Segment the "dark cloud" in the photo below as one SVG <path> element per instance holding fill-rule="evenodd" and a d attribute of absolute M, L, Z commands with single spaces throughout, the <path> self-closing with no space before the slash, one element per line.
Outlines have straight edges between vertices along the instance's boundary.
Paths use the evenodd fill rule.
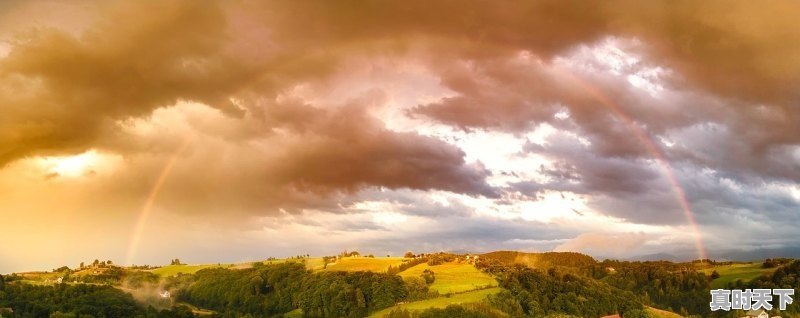
<path fill-rule="evenodd" d="M 31 157 L 78 154 L 90 149 L 121 155 L 125 168 L 110 174 L 88 174 L 93 183 L 82 184 L 79 190 L 136 208 L 170 160 L 176 160 L 155 206 L 191 215 L 262 216 L 302 215 L 303 209 L 352 214 L 356 202 L 375 200 L 390 202 L 402 215 L 443 220 L 419 236 L 416 247 L 425 248 L 424 242 L 450 242 L 443 248 L 514 246 L 530 241 L 547 247 L 578 234 L 541 223 L 475 218 L 473 208 L 457 200 L 420 199 L 415 193 L 450 192 L 486 199 L 497 207 L 508 207 L 520 201 L 536 200 L 549 191 L 572 192 L 587 197 L 588 208 L 635 223 L 679 225 L 686 221 L 657 157 L 663 156 L 672 167 L 701 224 L 713 228 L 722 216 L 731 216 L 727 224 L 742 226 L 750 222 L 774 225 L 778 233 L 790 233 L 789 225 L 797 225 L 798 199 L 774 186 L 800 182 L 800 113 L 796 106 L 800 77 L 799 6 L 792 2 L 650 1 L 585 2 L 549 0 L 508 3 L 489 1 L 364 1 L 356 3 L 281 1 L 206 2 L 173 0 L 87 5 L 86 19 L 17 30 L 15 20 L 0 12 L 0 36 L 16 33 L 0 49 L 0 91 L 0 166 L 5 168 Z M 468 139 L 473 132 L 502 132 L 521 138 L 546 124 L 558 131 L 543 144 L 530 143 L 520 152 L 545 157 L 550 163 L 532 169 L 548 181 L 522 180 L 520 170 L 496 175 L 457 146 L 462 140 L 420 130 L 393 131 L 388 119 L 375 117 L 383 107 L 404 107 L 414 124 L 428 120 L 458 129 Z M 296 93 L 304 87 L 322 91 L 350 73 L 348 61 L 405 60 L 436 78 L 447 97 L 427 96 L 411 105 L 396 105 L 379 91 L 392 89 L 391 83 L 362 94 L 363 87 L 346 87 L 348 98 L 314 100 Z M 374 222 L 355 220 L 340 222 L 330 228 L 365 232 L 386 230 Z M 54 185 L 66 177 L 51 173 L 37 180 Z M 631 55 L 622 57 L 601 50 L 607 45 Z M 488 183 L 493 176 L 514 180 L 507 184 Z M 385 241 L 386 249 L 403 250 L 397 241 Z M 34 15 L 36 10 L 18 11 L 19 3 L 2 8 Z M 636 85 L 632 79 L 656 86 L 657 90 Z"/>
<path fill-rule="evenodd" d="M 140 142 L 119 124 L 152 117 L 153 111 L 182 101 L 199 102 L 221 110 L 223 115 L 240 126 L 227 130 L 214 128 L 207 118 L 188 118 L 191 124 L 213 140 L 221 138 L 238 145 L 240 153 L 211 153 L 201 150 L 177 155 L 182 163 L 167 185 L 175 200 L 192 201 L 199 195 L 219 207 L 276 208 L 284 205 L 315 206 L 327 198 L 354 192 L 366 187 L 406 188 L 422 190 L 435 189 L 478 195 L 496 195 L 484 181 L 488 172 L 478 165 L 466 165 L 463 151 L 430 137 L 390 131 L 368 114 L 364 105 L 345 106 L 340 109 L 316 108 L 298 101 L 276 102 L 279 92 L 296 83 L 296 79 L 313 73 L 323 78 L 330 65 L 324 57 L 316 64 L 314 54 L 299 53 L 310 43 L 283 42 L 262 37 L 260 41 L 274 43 L 277 47 L 269 50 L 260 45 L 243 49 L 262 50 L 255 55 L 243 50 L 237 32 L 244 25 L 231 19 L 242 13 L 236 8 L 214 3 L 187 1 L 169 1 L 114 5 L 79 37 L 56 29 L 29 30 L 12 43 L 10 54 L 0 62 L 0 80 L 5 84 L 0 96 L 0 110 L 5 114 L 0 121 L 0 165 L 28 156 L 79 153 L 93 147 L 118 151 L 129 157 L 158 155 L 145 160 L 150 166 L 132 174 L 142 190 L 150 186 L 141 176 L 159 175 L 159 160 L 168 161 L 169 154 L 187 138 L 163 128 L 165 133 L 153 140 Z M 249 148 L 247 142 L 268 144 Z M 190 159 L 201 152 L 208 157 Z M 240 155 L 254 156 L 250 158 L 231 158 Z"/>
<path fill-rule="evenodd" d="M 113 131 L 113 121 L 132 117 L 146 116 L 154 109 L 173 104 L 179 100 L 196 100 L 231 111 L 235 108 L 227 101 L 231 91 L 249 78 L 247 69 L 230 57 L 221 54 L 224 37 L 225 18 L 219 7 L 211 3 L 168 1 L 143 5 L 123 5 L 114 8 L 95 25 L 84 32 L 80 38 L 59 30 L 49 28 L 25 30 L 13 44 L 9 55 L 0 61 L 0 79 L 4 88 L 0 95 L 0 110 L 5 114 L 0 125 L 0 164 L 4 165 L 15 159 L 40 153 L 67 153 L 85 150 L 102 135 Z"/>
<path fill-rule="evenodd" d="M 305 3 L 283 2 L 266 4 L 282 34 L 296 34 L 295 30 L 308 30 L 303 34 L 311 40 L 326 45 L 348 42 L 362 42 L 416 38 L 452 39 L 456 42 L 480 45 L 480 50 L 472 49 L 471 54 L 485 55 L 504 50 L 529 50 L 548 58 L 581 43 L 589 43 L 606 36 L 635 37 L 648 44 L 647 55 L 678 71 L 687 82 L 724 95 L 783 103 L 795 100 L 800 64 L 794 57 L 800 48 L 792 39 L 799 37 L 797 14 L 800 8 L 790 1 L 780 1 L 767 6 L 756 3 L 713 1 L 700 4 L 690 1 L 653 1 L 644 3 L 637 1 L 617 1 L 594 3 L 543 0 L 523 3 L 499 4 L 489 1 L 409 1 L 394 3 L 370 1 L 355 6 L 323 2 Z M 303 15 L 308 19 L 295 19 Z"/>
<path fill-rule="evenodd" d="M 387 130 L 379 121 L 365 113 L 360 103 L 327 109 L 319 109 L 307 104 L 289 103 L 269 105 L 267 116 L 281 120 L 273 126 L 275 131 L 234 141 L 219 136 L 209 137 L 190 126 L 189 132 L 178 132 L 169 138 L 189 140 L 186 149 L 172 155 L 177 158 L 159 195 L 158 204 L 178 212 L 199 214 L 212 213 L 225 210 L 235 214 L 274 215 L 281 209 L 292 212 L 302 209 L 322 209 L 343 212 L 343 206 L 365 197 L 358 194 L 361 190 L 380 188 L 390 190 L 412 189 L 421 191 L 439 190 L 478 196 L 496 197 L 498 192 L 484 181 L 490 172 L 480 165 L 465 163 L 463 150 L 436 139 L 412 133 L 400 133 Z M 147 149 L 168 149 L 170 145 L 181 144 L 180 140 L 164 140 L 163 133 L 130 138 L 129 143 L 139 146 L 127 150 L 129 169 L 107 180 L 109 189 L 118 193 L 147 193 L 170 158 L 159 151 L 154 152 Z M 240 126 L 240 120 L 227 122 L 225 115 L 219 113 L 205 118 L 224 131 Z M 157 115 L 166 118 L 208 108 L 199 105 L 185 105 Z M 182 118 L 178 117 L 164 123 L 168 125 L 179 123 Z M 248 116 L 245 121 L 263 121 Z"/>

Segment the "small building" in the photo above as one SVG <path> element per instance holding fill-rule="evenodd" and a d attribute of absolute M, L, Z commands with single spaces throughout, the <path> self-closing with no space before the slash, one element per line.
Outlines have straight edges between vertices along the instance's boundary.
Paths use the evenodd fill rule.
<path fill-rule="evenodd" d="M 762 309 L 758 309 L 758 310 L 748 310 L 745 317 L 750 318 L 769 318 L 769 315 L 766 310 Z"/>
<path fill-rule="evenodd" d="M 171 293 L 168 291 L 161 291 L 163 292 L 159 292 L 159 296 L 166 299 L 171 297 Z"/>
<path fill-rule="evenodd" d="M 467 263 L 473 264 L 477 262 L 479 258 L 479 256 L 477 255 L 467 255 L 466 258 Z"/>

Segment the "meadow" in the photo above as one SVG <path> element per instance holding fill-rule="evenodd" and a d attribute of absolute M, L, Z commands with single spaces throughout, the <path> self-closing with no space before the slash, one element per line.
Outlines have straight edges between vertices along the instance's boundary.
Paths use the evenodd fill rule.
<path fill-rule="evenodd" d="M 429 287 L 433 290 L 439 292 L 440 296 L 436 298 L 406 303 L 387 308 L 374 313 L 369 317 L 382 317 L 396 309 L 406 309 L 412 311 L 420 311 L 430 308 L 443 308 L 452 304 L 465 304 L 479 302 L 485 300 L 487 296 L 498 293 L 501 289 L 493 277 L 475 268 L 472 264 L 453 262 L 432 266 L 425 263 L 414 266 L 398 274 L 402 277 L 418 277 L 427 269 L 434 271 L 436 279 Z M 382 272 L 387 270 L 389 266 L 396 266 L 409 259 L 394 257 L 379 257 L 375 258 L 357 257 L 340 258 L 335 264 L 328 264 L 326 271 L 373 271 Z M 308 259 L 307 268 L 321 268 L 322 264 L 316 264 L 315 259 Z M 302 311 L 296 310 L 286 314 L 286 317 L 302 317 Z M 315 265 L 309 266 L 310 262 Z"/>
<path fill-rule="evenodd" d="M 149 271 L 162 277 L 174 276 L 180 273 L 183 274 L 193 274 L 203 269 L 210 268 L 219 268 L 242 269 L 251 268 L 255 262 L 246 262 L 242 263 L 214 264 L 192 264 L 170 265 L 163 266 Z M 256 261 L 266 265 L 280 264 L 288 262 L 304 262 L 307 268 L 311 270 L 321 269 L 323 263 L 321 258 L 306 258 L 304 259 L 290 258 L 284 259 L 273 259 L 260 261 Z"/>
<path fill-rule="evenodd" d="M 389 266 L 397 266 L 408 260 L 408 259 L 400 257 L 377 257 L 373 258 L 367 257 L 347 257 L 336 260 L 336 263 L 331 263 L 327 265 L 326 271 L 363 271 L 382 272 L 386 272 Z"/>
<path fill-rule="evenodd" d="M 646 307 L 646 310 L 649 315 L 649 318 L 681 318 L 682 316 L 678 314 L 668 311 L 655 308 L 651 307 Z"/>
<path fill-rule="evenodd" d="M 472 264 L 452 262 L 434 266 L 429 266 L 427 263 L 419 264 L 398 274 L 402 277 L 419 277 L 427 268 L 435 273 L 435 281 L 430 285 L 430 289 L 438 291 L 440 294 L 459 293 L 489 286 L 493 287 L 498 285 L 496 280 L 487 274 L 476 269 Z"/>
<path fill-rule="evenodd" d="M 151 270 L 151 272 L 162 277 L 174 276 L 178 274 L 193 274 L 203 269 L 209 268 L 213 268 L 234 267 L 234 264 L 196 264 L 192 265 L 184 264 L 179 265 L 169 265 L 158 268 Z"/>
<path fill-rule="evenodd" d="M 736 263 L 732 264 L 707 267 L 699 270 L 701 272 L 707 275 L 711 275 L 715 271 L 720 274 L 720 277 L 712 281 L 711 288 L 724 288 L 728 283 L 740 280 L 747 282 L 762 275 L 773 272 L 776 268 L 763 268 L 761 262 L 754 262 L 752 263 Z"/>
<path fill-rule="evenodd" d="M 422 311 L 429 308 L 443 308 L 455 304 L 466 304 L 479 302 L 485 300 L 489 295 L 498 294 L 502 289 L 498 287 L 491 288 L 473 291 L 447 296 L 441 296 L 437 298 L 429 299 L 401 304 L 381 310 L 370 315 L 369 317 L 378 318 L 383 317 L 395 309 L 405 309 L 411 311 Z"/>

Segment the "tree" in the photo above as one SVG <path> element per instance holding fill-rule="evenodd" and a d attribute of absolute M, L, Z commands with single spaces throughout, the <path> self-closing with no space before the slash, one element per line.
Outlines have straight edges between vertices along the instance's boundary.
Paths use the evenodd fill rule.
<path fill-rule="evenodd" d="M 70 268 L 66 266 L 62 266 L 62 267 L 57 268 L 52 271 L 54 272 L 69 272 L 70 270 Z"/>
<path fill-rule="evenodd" d="M 716 279 L 720 277 L 720 275 L 715 269 L 710 276 L 712 280 Z"/>
<path fill-rule="evenodd" d="M 422 300 L 428 298 L 431 293 L 428 286 L 425 281 L 425 280 L 419 277 L 404 277 L 404 283 L 407 293 L 407 297 L 409 301 Z"/>
<path fill-rule="evenodd" d="M 425 269 L 421 275 L 421 278 L 423 278 L 426 284 L 432 284 L 435 280 L 435 274 L 432 270 L 428 269 Z"/>
<path fill-rule="evenodd" d="M 409 251 L 404 254 L 405 259 L 406 258 L 414 258 L 415 256 L 415 254 L 413 252 Z"/>
<path fill-rule="evenodd" d="M 366 300 L 363 293 L 360 288 L 356 288 L 356 299 L 358 308 L 366 308 Z"/>
<path fill-rule="evenodd" d="M 257 275 L 251 279 L 251 288 L 253 292 L 254 295 L 258 295 L 261 294 L 262 288 L 264 284 L 264 280 L 261 276 Z"/>
<path fill-rule="evenodd" d="M 85 268 L 85 266 L 84 262 L 81 262 L 79 266 L 81 269 Z"/>
<path fill-rule="evenodd" d="M 0 290 L 1 292 L 4 288 L 5 284 L 5 280 L 3 276 L 1 274 L 0 276 Z"/>

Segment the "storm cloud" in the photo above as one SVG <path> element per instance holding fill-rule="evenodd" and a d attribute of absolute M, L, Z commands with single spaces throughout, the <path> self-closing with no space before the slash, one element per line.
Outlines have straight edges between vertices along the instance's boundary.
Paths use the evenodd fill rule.
<path fill-rule="evenodd" d="M 752 249 L 760 246 L 755 236 L 726 234 L 721 228 L 772 227 L 768 246 L 788 246 L 800 238 L 790 229 L 800 225 L 800 113 L 796 101 L 800 80 L 799 5 L 793 2 L 663 1 L 534 1 L 519 3 L 484 1 L 362 1 L 357 3 L 320 1 L 167 1 L 8 2 L 0 5 L 0 171 L 1 210 L 20 227 L 13 235 L 36 232 L 24 214 L 36 219 L 51 213 L 87 232 L 104 224 L 122 246 L 131 234 L 128 225 L 151 199 L 157 212 L 150 230 L 185 221 L 176 246 L 186 247 L 213 223 L 220 226 L 212 231 L 221 240 L 242 246 L 236 253 L 253 253 L 259 242 L 272 241 L 271 251 L 293 255 L 293 243 L 280 240 L 312 233 L 333 233 L 334 239 L 311 235 L 296 244 L 322 244 L 319 254 L 352 247 L 399 254 L 408 248 L 437 250 L 470 249 L 574 250 L 625 257 L 581 242 L 634 239 L 642 251 L 658 252 L 692 245 L 676 234 L 689 229 L 682 193 L 710 247 L 725 247 L 718 235 Z M 44 252 L 48 249 L 45 238 L 30 243 Z M 139 260 L 148 262 L 165 255 L 154 253 Z M 97 253 L 115 253 L 97 246 Z M 208 246 L 200 254 L 215 254 Z"/>

